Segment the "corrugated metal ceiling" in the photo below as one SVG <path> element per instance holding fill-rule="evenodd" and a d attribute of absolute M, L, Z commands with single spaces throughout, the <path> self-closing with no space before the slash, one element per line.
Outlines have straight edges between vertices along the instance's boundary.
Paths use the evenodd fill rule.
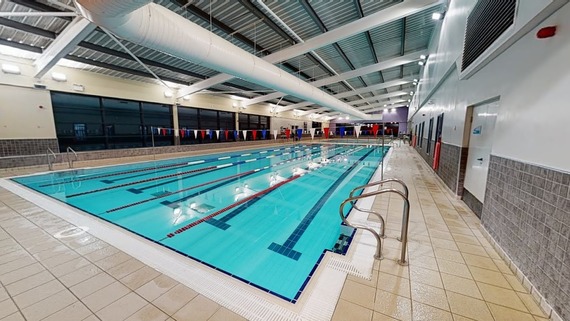
<path fill-rule="evenodd" d="M 262 57 L 290 46 L 297 42 L 292 34 L 271 18 L 255 0 L 154 0 L 159 4 L 206 28 L 243 49 Z M 438 6 L 353 36 L 314 51 L 338 74 L 366 66 L 408 53 L 427 48 L 435 26 L 430 14 L 442 8 Z M 307 40 L 323 33 L 322 27 L 329 31 L 359 19 L 361 14 L 368 16 L 403 1 L 401 0 L 377 0 L 373 1 L 355 0 L 323 1 L 310 0 L 290 1 L 267 0 L 263 3 L 303 40 Z M 146 70 L 131 58 L 113 40 L 100 30 L 95 30 L 77 47 L 70 54 L 75 61 L 65 62 L 74 67 L 127 79 L 150 82 L 157 81 L 148 77 Z M 50 45 L 54 36 L 62 32 L 70 22 L 71 18 L 47 17 L 0 17 L 0 41 L 14 47 L 37 51 Z M 173 56 L 124 41 L 125 45 L 138 57 L 145 60 L 152 71 L 168 80 L 190 84 L 217 75 L 216 71 Z M 280 63 L 281 68 L 307 81 L 311 81 L 329 77 L 333 75 L 313 54 L 307 53 Z M 404 66 L 367 74 L 345 81 L 356 89 L 412 75 L 418 75 L 420 67 L 416 62 Z M 36 1 L 13 0 L 0 2 L 0 12 L 65 11 L 65 7 L 44 0 Z M 235 79 L 227 83 L 214 86 L 215 90 L 243 90 L 249 98 L 266 94 L 269 89 L 240 79 Z M 364 93 L 345 98 L 348 102 L 386 93 L 390 89 Z M 337 83 L 322 88 L 333 94 L 350 90 L 345 84 Z M 73 6 L 73 0 L 58 0 L 64 5 Z M 299 102 L 295 97 L 284 98 L 291 103 Z M 407 90 L 409 86 L 399 86 L 398 90 Z M 249 93 L 257 89 L 259 94 Z"/>

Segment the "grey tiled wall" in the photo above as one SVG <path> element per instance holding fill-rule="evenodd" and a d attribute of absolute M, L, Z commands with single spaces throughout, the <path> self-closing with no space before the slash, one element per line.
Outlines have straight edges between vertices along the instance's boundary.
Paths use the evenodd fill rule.
<path fill-rule="evenodd" d="M 461 151 L 461 147 L 456 146 L 444 143 L 441 144 L 439 167 L 438 168 L 437 173 L 441 178 L 446 185 L 455 193 L 457 191 L 457 187 L 460 159 Z"/>
<path fill-rule="evenodd" d="M 55 152 L 59 151 L 57 139 L 0 139 L 0 157 L 13 156 L 32 155 L 41 154 L 45 154 L 48 148 L 50 148 Z"/>
<path fill-rule="evenodd" d="M 422 141 L 422 147 L 417 146 L 416 144 L 416 149 L 420 155 L 428 164 L 431 167 L 433 163 L 433 153 L 434 145 L 435 145 L 432 141 L 432 146 L 430 146 L 430 150 L 429 153 L 426 153 L 426 149 L 428 140 L 425 137 Z"/>
<path fill-rule="evenodd" d="M 464 187 L 463 192 L 463 194 L 462 199 L 467 206 L 480 218 L 481 218 L 483 206 L 483 203 L 481 202 L 472 194 L 466 189 Z"/>
<path fill-rule="evenodd" d="M 570 320 L 570 192 L 570 173 L 567 173 L 496 156 L 491 156 L 485 199 L 483 206 L 482 223 L 492 236 L 556 311 L 565 320 Z"/>

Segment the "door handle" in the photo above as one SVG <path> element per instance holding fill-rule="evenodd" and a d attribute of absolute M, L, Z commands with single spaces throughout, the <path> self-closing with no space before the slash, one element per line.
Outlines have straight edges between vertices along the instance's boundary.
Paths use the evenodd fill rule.
<path fill-rule="evenodd" d="M 476 160 L 480 161 L 483 161 L 483 158 L 479 158 Z"/>

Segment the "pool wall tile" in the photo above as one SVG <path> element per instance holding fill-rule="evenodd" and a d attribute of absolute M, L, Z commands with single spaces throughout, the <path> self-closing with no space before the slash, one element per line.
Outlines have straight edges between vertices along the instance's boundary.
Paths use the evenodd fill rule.
<path fill-rule="evenodd" d="M 570 320 L 570 251 L 570 173 L 560 171 L 497 156 L 491 155 L 487 185 L 482 214 L 482 223 L 491 236 L 522 273 L 561 317 L 566 320 Z"/>

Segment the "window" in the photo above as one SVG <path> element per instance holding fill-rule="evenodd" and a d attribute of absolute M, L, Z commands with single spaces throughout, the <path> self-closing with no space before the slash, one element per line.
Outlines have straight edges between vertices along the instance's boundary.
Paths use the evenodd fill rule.
<path fill-rule="evenodd" d="M 430 150 L 432 143 L 431 145 L 432 140 L 433 128 L 434 122 L 434 118 L 432 117 L 429 121 L 428 135 L 426 149 L 426 153 L 429 154 L 431 150 Z"/>
<path fill-rule="evenodd" d="M 151 127 L 171 128 L 173 127 L 171 106 L 162 104 L 150 103 L 142 102 L 142 113 L 144 130 L 142 130 L 144 138 L 144 146 L 152 146 Z M 154 140 L 155 146 L 167 146 L 173 144 L 173 133 L 168 135 L 155 135 Z"/>

